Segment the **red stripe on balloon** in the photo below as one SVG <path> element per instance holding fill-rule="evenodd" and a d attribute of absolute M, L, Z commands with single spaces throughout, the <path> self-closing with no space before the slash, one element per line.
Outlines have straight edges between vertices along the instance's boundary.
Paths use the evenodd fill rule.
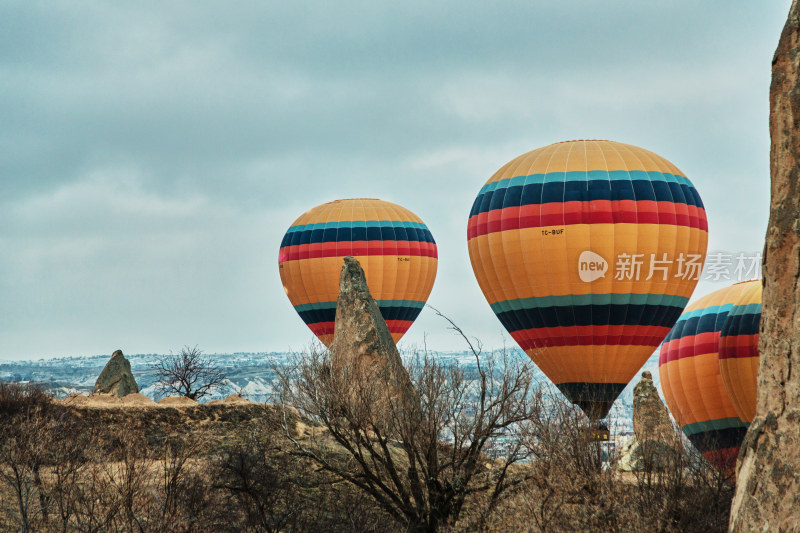
<path fill-rule="evenodd" d="M 710 450 L 702 453 L 703 457 L 719 471 L 725 473 L 731 473 L 735 468 L 740 450 L 740 446 L 735 447 L 726 448 L 715 450 Z"/>
<path fill-rule="evenodd" d="M 658 326 L 606 325 L 601 326 L 589 325 L 587 326 L 574 326 L 535 328 L 511 332 L 512 337 L 518 342 L 523 350 L 562 346 L 615 345 L 657 346 L 668 332 L 670 328 Z"/>
<path fill-rule="evenodd" d="M 335 322 L 317 322 L 317 323 L 306 324 L 316 336 L 334 334 Z M 413 321 L 398 320 L 388 320 L 386 323 L 390 333 L 399 333 L 404 334 L 410 327 L 413 323 Z"/>
<path fill-rule="evenodd" d="M 405 333 L 410 327 L 413 323 L 413 321 L 399 320 L 386 320 L 386 323 L 390 332 L 393 333 Z"/>
<path fill-rule="evenodd" d="M 332 334 L 334 333 L 334 322 L 318 322 L 316 323 L 307 324 L 310 329 L 316 336 Z"/>
<path fill-rule="evenodd" d="M 722 359 L 757 357 L 759 356 L 758 348 L 759 334 L 746 335 L 727 336 L 720 338 L 719 345 L 719 358 Z"/>
<path fill-rule="evenodd" d="M 479 213 L 470 217 L 468 224 L 468 239 L 487 234 L 507 230 L 580 224 L 613 223 L 640 223 L 674 225 L 690 227 L 708 231 L 705 209 L 694 206 L 666 201 L 602 200 L 592 201 L 571 201 L 508 207 Z"/>
<path fill-rule="evenodd" d="M 685 358 L 700 355 L 717 352 L 720 332 L 705 332 L 695 335 L 688 335 L 683 337 L 672 339 L 662 345 L 660 360 L 660 364 Z"/>

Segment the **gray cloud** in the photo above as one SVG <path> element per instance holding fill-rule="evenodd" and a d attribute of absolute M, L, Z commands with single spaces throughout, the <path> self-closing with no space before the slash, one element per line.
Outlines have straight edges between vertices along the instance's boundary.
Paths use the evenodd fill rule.
<path fill-rule="evenodd" d="M 403 3 L 197 3 L 7 2 L 0 6 L 0 307 L 0 358 L 108 352 L 121 344 L 128 351 L 164 351 L 190 342 L 210 350 L 277 350 L 301 346 L 311 337 L 282 293 L 276 266 L 277 247 L 285 230 L 305 209 L 337 197 L 376 196 L 408 206 L 429 224 L 440 247 L 440 272 L 430 301 L 490 345 L 499 344 L 502 330 L 474 282 L 466 252 L 466 217 L 477 190 L 504 162 L 528 150 L 566 138 L 609 138 L 646 147 L 672 160 L 694 180 L 710 212 L 712 249 L 761 249 L 768 208 L 768 95 L 770 60 L 790 2 L 761 5 L 679 1 L 668 4 L 620 1 Z M 441 322 L 425 312 L 408 335 L 411 344 L 429 332 L 429 344 L 443 348 L 454 343 Z"/>

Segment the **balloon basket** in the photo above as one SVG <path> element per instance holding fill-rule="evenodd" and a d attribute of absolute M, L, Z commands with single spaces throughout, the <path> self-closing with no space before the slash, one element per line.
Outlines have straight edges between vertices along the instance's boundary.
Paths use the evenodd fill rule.
<path fill-rule="evenodd" d="M 610 432 L 608 426 L 604 422 L 598 421 L 592 421 L 590 428 L 591 437 L 593 442 L 606 442 L 610 440 Z"/>

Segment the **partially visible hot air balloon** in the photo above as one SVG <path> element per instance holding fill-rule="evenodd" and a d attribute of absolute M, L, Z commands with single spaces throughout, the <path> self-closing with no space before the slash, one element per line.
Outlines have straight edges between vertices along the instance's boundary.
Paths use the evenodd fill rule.
<path fill-rule="evenodd" d="M 748 287 L 744 284 L 735 284 L 706 295 L 689 306 L 672 329 L 661 347 L 659 362 L 660 383 L 668 408 L 684 433 L 699 451 L 718 469 L 723 472 L 732 471 L 748 425 L 740 419 L 730 400 L 721 376 L 718 355 L 720 333 L 731 309 Z"/>
<path fill-rule="evenodd" d="M 678 318 L 693 291 L 704 262 L 707 245 L 707 221 L 702 202 L 692 183 L 670 161 L 641 148 L 616 142 L 580 140 L 553 144 L 517 157 L 496 172 L 481 189 L 473 205 L 468 223 L 468 249 L 477 281 L 492 308 L 508 332 L 569 400 L 581 407 L 591 419 L 604 418 L 614 400 L 658 346 Z"/>
<path fill-rule="evenodd" d="M 304 213 L 293 223 L 284 236 L 279 253 L 279 270 L 285 291 L 296 311 L 316 336 L 328 347 L 332 342 L 342 260 L 346 256 L 356 256 L 364 270 L 368 285 L 395 342 L 403 336 L 420 313 L 432 289 L 437 269 L 437 247 L 427 226 L 408 209 L 392 203 L 376 199 L 344 199 L 323 204 Z"/>
<path fill-rule="evenodd" d="M 721 331 L 719 343 L 719 361 L 721 377 L 737 415 L 748 425 L 754 419 L 756 408 L 756 395 L 759 352 L 758 348 L 762 293 L 762 280 L 754 280 L 742 283 L 745 288 L 729 313 Z"/>

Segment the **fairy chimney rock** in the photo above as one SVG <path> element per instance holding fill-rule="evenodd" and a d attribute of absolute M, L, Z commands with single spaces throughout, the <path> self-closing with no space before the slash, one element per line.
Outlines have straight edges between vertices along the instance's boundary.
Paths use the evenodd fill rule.
<path fill-rule="evenodd" d="M 675 428 L 653 382 L 652 375 L 649 371 L 644 371 L 633 392 L 633 422 L 634 434 L 618 452 L 616 468 L 621 471 L 640 471 L 652 468 L 662 470 L 670 467 L 679 459 L 682 445 Z"/>
<path fill-rule="evenodd" d="M 362 371 L 368 369 L 372 371 L 385 368 L 387 364 L 393 380 L 408 384 L 408 376 L 404 368 L 397 348 L 377 305 L 370 292 L 363 269 L 357 259 L 349 256 L 344 258 L 344 264 L 341 271 L 334 330 L 334 340 L 330 349 L 332 365 L 355 364 Z"/>
<path fill-rule="evenodd" d="M 640 468 L 654 468 L 659 470 L 670 468 L 679 458 L 682 449 L 682 445 L 674 426 L 653 382 L 651 372 L 645 371 L 634 389 L 633 400 L 633 423 L 636 446 L 632 451 L 632 463 Z"/>
<path fill-rule="evenodd" d="M 130 363 L 124 356 L 121 350 L 116 350 L 101 372 L 93 389 L 93 393 L 110 394 L 120 397 L 139 392 L 138 386 L 133 376 Z"/>
<path fill-rule="evenodd" d="M 659 395 L 652 378 L 652 374 L 648 371 L 644 371 L 640 380 L 634 388 L 633 397 L 633 427 L 636 438 L 639 443 L 645 443 L 649 441 L 658 441 L 674 447 L 679 446 L 679 440 L 666 408 Z"/>

